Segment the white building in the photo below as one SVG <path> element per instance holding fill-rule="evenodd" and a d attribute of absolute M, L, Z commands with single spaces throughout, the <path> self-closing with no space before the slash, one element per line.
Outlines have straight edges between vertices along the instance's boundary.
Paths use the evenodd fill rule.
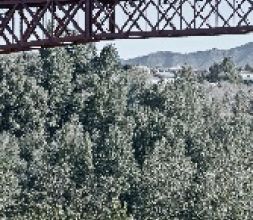
<path fill-rule="evenodd" d="M 148 83 L 153 84 L 157 84 L 162 80 L 160 78 L 153 76 L 151 76 L 147 79 Z"/>
<path fill-rule="evenodd" d="M 159 80 L 163 80 L 167 82 L 173 82 L 175 80 L 176 74 L 175 72 L 170 70 L 170 68 L 156 68 L 154 71 L 154 75 L 155 77 L 161 79 Z"/>
<path fill-rule="evenodd" d="M 134 69 L 141 71 L 142 71 L 148 74 L 151 74 L 151 69 L 147 66 L 138 65 L 133 67 L 136 68 Z"/>
<path fill-rule="evenodd" d="M 248 82 L 253 83 L 253 73 L 245 70 L 243 70 L 239 73 L 242 78 L 242 79 L 244 82 Z"/>

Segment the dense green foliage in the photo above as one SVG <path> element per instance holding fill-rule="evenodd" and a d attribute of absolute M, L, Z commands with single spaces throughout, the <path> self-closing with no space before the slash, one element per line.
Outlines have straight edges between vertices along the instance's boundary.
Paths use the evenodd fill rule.
<path fill-rule="evenodd" d="M 209 69 L 209 75 L 206 77 L 208 81 L 213 82 L 225 81 L 229 81 L 233 83 L 240 82 L 241 80 L 237 70 L 234 64 L 231 59 L 232 58 L 227 57 L 225 58 L 224 58 L 222 62 L 218 63 L 214 63 Z"/>
<path fill-rule="evenodd" d="M 39 54 L 24 54 L 13 57 L 0 57 L 0 219 L 41 219 L 50 220 L 54 219 L 97 220 L 168 220 L 172 219 L 221 220 L 252 220 L 253 183 L 252 160 L 253 128 L 252 119 L 248 111 L 247 98 L 241 90 L 229 104 L 226 98 L 223 105 L 209 98 L 202 84 L 195 78 L 190 69 L 184 68 L 174 83 L 149 84 L 142 76 L 132 72 L 131 68 L 124 69 L 120 64 L 118 54 L 112 46 L 107 46 L 98 54 L 95 47 L 91 45 L 42 50 Z M 234 83 L 234 68 L 229 59 L 212 67 L 212 80 L 216 81 L 221 70 Z M 229 106 L 224 113 L 224 106 Z"/>

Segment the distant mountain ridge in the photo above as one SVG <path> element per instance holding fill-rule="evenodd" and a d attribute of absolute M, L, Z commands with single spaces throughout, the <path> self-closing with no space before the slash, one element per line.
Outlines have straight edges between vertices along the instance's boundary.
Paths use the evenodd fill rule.
<path fill-rule="evenodd" d="M 160 67 L 172 67 L 176 66 L 189 65 L 197 69 L 206 69 L 210 67 L 214 62 L 219 62 L 225 57 L 231 57 L 235 64 L 242 67 L 248 64 L 253 66 L 253 42 L 241 46 L 226 50 L 214 49 L 203 51 L 198 51 L 184 54 L 175 52 L 167 51 L 151 53 L 151 54 L 130 59 L 121 61 L 123 64 L 136 65 L 143 65 L 153 67 L 159 66 Z"/>

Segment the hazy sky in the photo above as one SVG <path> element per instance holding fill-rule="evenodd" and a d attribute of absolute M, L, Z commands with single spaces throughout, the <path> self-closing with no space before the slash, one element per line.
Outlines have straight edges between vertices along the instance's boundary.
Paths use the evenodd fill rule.
<path fill-rule="evenodd" d="M 120 57 L 124 59 L 148 54 L 153 52 L 160 51 L 167 51 L 180 52 L 184 53 L 215 48 L 222 49 L 227 49 L 242 45 L 249 42 L 253 42 L 253 34 L 246 34 L 244 35 L 229 35 L 206 37 L 193 37 L 171 38 L 162 38 L 139 40 L 124 40 L 106 41 L 98 43 L 97 44 L 98 49 L 101 49 L 105 45 L 109 43 L 113 43 L 117 48 L 119 52 Z"/>

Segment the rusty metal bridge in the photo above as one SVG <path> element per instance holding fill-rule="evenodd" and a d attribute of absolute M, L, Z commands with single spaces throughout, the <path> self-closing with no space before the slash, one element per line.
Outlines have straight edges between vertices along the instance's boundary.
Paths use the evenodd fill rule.
<path fill-rule="evenodd" d="M 156 37 L 204 36 L 207 35 L 234 34 L 241 34 L 253 31 L 253 0 L 0 0 L 0 53 L 8 53 L 20 51 L 24 51 L 41 48 L 75 44 L 105 40 L 122 39 L 130 39 Z"/>

